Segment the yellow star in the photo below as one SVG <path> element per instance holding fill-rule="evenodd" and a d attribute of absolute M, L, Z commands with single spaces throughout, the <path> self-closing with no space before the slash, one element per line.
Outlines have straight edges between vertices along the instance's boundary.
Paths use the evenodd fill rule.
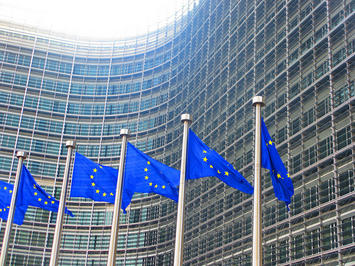
<path fill-rule="evenodd" d="M 35 197 L 38 193 L 36 192 L 34 192 Z"/>
<path fill-rule="evenodd" d="M 97 189 L 96 192 L 97 193 L 101 192 Z"/>
<path fill-rule="evenodd" d="M 37 189 L 36 188 L 36 185 L 34 183 L 33 188 Z"/>
<path fill-rule="evenodd" d="M 164 185 L 161 187 L 164 189 L 167 187 Z"/>
<path fill-rule="evenodd" d="M 217 173 L 220 174 L 221 173 L 220 170 L 217 170 Z"/>
<path fill-rule="evenodd" d="M 7 208 L 10 208 L 10 206 L 7 206 Z"/>
<path fill-rule="evenodd" d="M 213 165 L 210 165 L 210 168 L 213 168 Z"/>
<path fill-rule="evenodd" d="M 38 198 L 38 201 L 42 201 L 42 199 L 40 198 Z"/>
<path fill-rule="evenodd" d="M 8 188 L 5 186 L 4 189 L 5 190 Z"/>
<path fill-rule="evenodd" d="M 110 196 L 113 196 L 113 193 L 111 191 Z"/>
<path fill-rule="evenodd" d="M 43 203 L 46 205 L 49 203 L 46 201 Z"/>
<path fill-rule="evenodd" d="M 5 207 L 3 210 L 4 211 L 6 211 Z"/>
<path fill-rule="evenodd" d="M 52 196 L 48 196 L 48 199 L 52 198 L 50 197 Z"/>
<path fill-rule="evenodd" d="M 9 190 L 10 195 L 12 192 L 12 190 Z"/>
<path fill-rule="evenodd" d="M 147 181 L 149 177 L 147 176 L 145 176 L 145 178 Z"/>
<path fill-rule="evenodd" d="M 159 186 L 157 184 L 153 187 L 157 188 Z"/>
<path fill-rule="evenodd" d="M 56 201 L 51 201 L 51 204 L 54 204 L 55 202 Z"/>
<path fill-rule="evenodd" d="M 147 161 L 147 164 L 150 165 L 151 164 L 150 161 Z"/>
<path fill-rule="evenodd" d="M 205 157 L 203 159 L 204 162 L 207 162 L 208 159 Z"/>
<path fill-rule="evenodd" d="M 144 171 L 147 172 L 149 170 L 146 168 L 144 168 Z"/>
<path fill-rule="evenodd" d="M 225 175 L 228 176 L 229 176 L 229 172 L 225 171 Z"/>
<path fill-rule="evenodd" d="M 100 165 L 99 167 L 102 169 L 103 167 Z"/>
<path fill-rule="evenodd" d="M 277 177 L 277 178 L 281 178 L 281 176 L 278 172 Z"/>
<path fill-rule="evenodd" d="M 93 172 L 95 172 L 96 174 L 97 170 L 96 167 L 95 169 L 94 167 Z"/>
<path fill-rule="evenodd" d="M 90 175 L 90 178 L 93 179 L 95 177 L 92 175 Z"/>
<path fill-rule="evenodd" d="M 104 191 L 103 196 L 105 197 L 107 195 Z"/>
<path fill-rule="evenodd" d="M 265 143 L 267 147 L 268 145 L 267 141 L 266 143 Z"/>
<path fill-rule="evenodd" d="M 205 150 L 203 150 L 203 153 L 207 153 L 207 151 Z"/>
<path fill-rule="evenodd" d="M 287 173 L 287 177 L 290 177 L 289 173 L 288 175 Z"/>
<path fill-rule="evenodd" d="M 0 209 L 0 212 L 2 212 L 2 209 Z"/>
<path fill-rule="evenodd" d="M 152 183 L 149 183 L 149 186 L 152 186 Z"/>
<path fill-rule="evenodd" d="M 91 183 L 92 186 L 96 186 L 95 185 L 94 181 L 93 183 Z"/>
<path fill-rule="evenodd" d="M 270 139 L 269 144 L 270 145 L 272 145 L 272 141 Z"/>

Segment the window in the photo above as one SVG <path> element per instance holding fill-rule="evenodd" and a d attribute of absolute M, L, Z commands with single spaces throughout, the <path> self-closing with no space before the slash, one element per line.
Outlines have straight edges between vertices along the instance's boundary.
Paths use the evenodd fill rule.
<path fill-rule="evenodd" d="M 317 111 L 318 112 L 317 116 L 318 118 L 326 114 L 330 111 L 330 98 L 328 97 L 322 101 L 318 104 Z"/>
<path fill-rule="evenodd" d="M 310 149 L 305 150 L 304 155 L 304 167 L 307 167 L 312 164 L 316 162 L 317 160 L 317 146 L 315 145 L 309 148 Z"/>
<path fill-rule="evenodd" d="M 354 191 L 354 172 L 350 170 L 344 172 L 339 174 L 340 196 L 342 196 L 348 193 L 350 193 Z"/>
<path fill-rule="evenodd" d="M 319 159 L 322 159 L 328 156 L 333 153 L 333 140 L 332 136 L 330 136 L 325 139 L 319 142 Z"/>
<path fill-rule="evenodd" d="M 306 255 L 310 255 L 315 254 L 320 252 L 320 230 L 318 229 L 316 229 L 306 233 L 305 246 L 306 251 Z"/>
<path fill-rule="evenodd" d="M 303 239 L 302 235 L 298 235 L 298 236 L 293 237 L 292 244 L 292 259 L 297 259 L 301 258 L 304 254 L 303 249 Z"/>
<path fill-rule="evenodd" d="M 299 154 L 291 158 L 291 170 L 292 174 L 293 174 L 301 170 L 301 154 Z"/>
<path fill-rule="evenodd" d="M 307 111 L 303 114 L 303 127 L 305 127 L 309 125 L 314 122 L 315 116 L 314 108 L 313 107 Z"/>
<path fill-rule="evenodd" d="M 293 135 L 297 133 L 301 128 L 301 125 L 300 120 L 301 119 L 297 118 L 291 122 L 291 135 Z"/>
<path fill-rule="evenodd" d="M 325 181 L 320 184 L 320 203 L 324 203 L 329 201 L 335 198 L 335 186 L 333 178 Z"/>
<path fill-rule="evenodd" d="M 319 203 L 319 199 L 318 190 L 317 186 L 312 186 L 314 187 L 308 188 L 306 189 L 304 194 L 305 200 L 304 199 L 305 206 L 304 206 L 306 210 L 316 207 Z"/>
<path fill-rule="evenodd" d="M 279 250 L 279 263 L 284 263 L 288 261 L 289 259 L 289 245 L 288 240 L 282 240 L 284 241 L 280 241 Z"/>
<path fill-rule="evenodd" d="M 337 235 L 337 228 L 336 223 L 332 223 L 328 225 L 323 227 L 322 228 L 322 233 L 321 231 L 322 239 L 322 245 L 323 250 L 327 250 L 335 248 L 338 246 Z"/>
<path fill-rule="evenodd" d="M 334 97 L 334 107 L 336 107 L 343 103 L 344 102 L 348 99 L 349 99 L 348 87 L 347 84 L 346 85 L 336 91 L 335 90 Z"/>
<path fill-rule="evenodd" d="M 342 220 L 341 230 L 342 230 L 343 243 L 341 244 L 346 245 L 353 243 L 355 243 L 355 216 L 353 216 Z"/>
<path fill-rule="evenodd" d="M 350 126 L 347 127 L 342 129 L 337 132 L 336 135 L 337 150 L 339 150 L 351 144 L 351 137 Z"/>
<path fill-rule="evenodd" d="M 329 68 L 329 65 L 327 60 L 319 66 L 315 71 L 315 78 L 317 79 L 319 78 L 327 72 L 328 72 Z"/>

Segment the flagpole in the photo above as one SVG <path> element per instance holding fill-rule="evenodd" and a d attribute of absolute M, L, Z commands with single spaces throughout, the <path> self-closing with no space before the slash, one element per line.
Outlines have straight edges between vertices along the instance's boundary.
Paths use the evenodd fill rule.
<path fill-rule="evenodd" d="M 107 265 L 112 266 L 116 264 L 117 241 L 118 236 L 119 218 L 121 206 L 122 198 L 123 177 L 124 173 L 125 162 L 127 143 L 127 138 L 129 134 L 129 129 L 121 129 L 120 134 L 122 137 L 122 144 L 121 148 L 119 168 L 115 199 L 114 210 L 112 222 L 111 234 L 109 252 L 108 257 L 108 261 Z"/>
<path fill-rule="evenodd" d="M 17 197 L 18 188 L 23 166 L 23 163 L 27 156 L 27 153 L 23 151 L 18 151 L 16 155 L 19 160 L 18 163 L 16 175 L 12 195 L 10 207 L 4 235 L 1 253 L 0 260 L 0 264 L 1 266 L 5 266 L 6 264 L 6 260 L 11 230 L 14 216 Z"/>
<path fill-rule="evenodd" d="M 179 191 L 178 208 L 177 217 L 176 236 L 175 245 L 174 262 L 174 266 L 181 266 L 183 261 L 183 247 L 184 247 L 183 243 L 184 221 L 184 206 L 185 186 L 186 164 L 187 155 L 188 133 L 189 125 L 192 120 L 190 114 L 181 114 L 181 120 L 184 124 L 183 137 L 182 150 L 181 165 L 180 180 Z"/>
<path fill-rule="evenodd" d="M 253 105 L 256 109 L 256 113 L 255 140 L 255 164 L 254 168 L 255 172 L 254 183 L 254 197 L 253 220 L 253 266 L 261 266 L 262 264 L 262 220 L 261 197 L 261 108 L 264 104 L 263 96 L 253 96 Z"/>
<path fill-rule="evenodd" d="M 69 175 L 72 152 L 75 147 L 75 141 L 71 140 L 67 140 L 69 141 L 66 141 L 66 147 L 68 148 L 66 162 L 65 169 L 62 186 L 60 199 L 59 203 L 58 212 L 56 223 L 56 225 L 53 242 L 50 262 L 50 266 L 54 266 L 57 265 L 59 257 L 62 228 L 63 219 L 65 207 L 67 191 L 67 187 Z"/>

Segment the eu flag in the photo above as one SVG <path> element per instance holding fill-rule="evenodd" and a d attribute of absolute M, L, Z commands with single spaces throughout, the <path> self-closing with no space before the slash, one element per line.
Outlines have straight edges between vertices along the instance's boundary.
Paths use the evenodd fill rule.
<path fill-rule="evenodd" d="M 115 200 L 116 186 L 117 186 L 118 170 L 111 167 L 105 166 L 95 163 L 89 159 L 82 155 L 76 152 L 73 171 L 70 197 L 81 197 L 93 199 L 95 201 L 101 201 L 110 203 L 114 204 Z"/>
<path fill-rule="evenodd" d="M 211 176 L 215 176 L 228 185 L 241 191 L 246 193 L 253 194 L 253 188 L 245 178 L 229 163 L 216 152 L 210 148 L 199 139 L 191 129 L 189 129 L 188 147 L 187 160 L 187 168 L 186 179 L 194 179 Z"/>
<path fill-rule="evenodd" d="M 8 183 L 3 181 L 0 181 L 0 216 L 3 220 L 7 220 L 9 212 L 10 205 L 12 197 L 13 189 L 13 184 Z M 27 209 L 27 205 L 23 206 L 16 206 L 13 221 L 15 224 L 22 225 L 25 215 Z"/>
<path fill-rule="evenodd" d="M 263 119 L 261 119 L 261 161 L 262 167 L 270 170 L 270 175 L 271 177 L 275 195 L 278 199 L 285 202 L 287 206 L 290 204 L 292 195 L 294 194 L 294 190 L 292 182 L 286 169 L 276 149 L 275 144 L 272 140 Z"/>
<path fill-rule="evenodd" d="M 177 187 L 179 183 L 180 175 L 180 171 L 163 164 L 140 151 L 128 142 L 127 145 L 127 150 L 124 175 L 124 182 L 122 204 L 122 208 L 124 211 L 130 203 L 134 192 L 147 193 L 155 193 L 169 198 L 177 202 L 178 200 L 178 191 Z"/>
<path fill-rule="evenodd" d="M 19 184 L 18 192 L 17 197 L 16 206 L 32 206 L 41 208 L 50 211 L 58 212 L 59 201 L 50 195 L 43 189 L 39 186 L 25 166 L 24 164 L 23 167 Z M 71 216 L 75 216 L 66 208 L 65 209 L 65 213 Z"/>

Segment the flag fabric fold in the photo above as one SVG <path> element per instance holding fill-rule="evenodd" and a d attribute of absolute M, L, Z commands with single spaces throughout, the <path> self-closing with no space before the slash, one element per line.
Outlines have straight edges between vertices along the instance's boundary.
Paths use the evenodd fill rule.
<path fill-rule="evenodd" d="M 178 201 L 178 193 L 177 186 L 179 182 L 180 172 L 157 161 L 140 151 L 128 142 L 123 180 L 122 197 L 122 203 L 121 207 L 124 212 L 130 203 L 135 192 L 146 193 L 156 193 L 174 200 Z M 118 174 L 118 170 L 111 167 L 101 165 L 93 162 L 81 154 L 76 153 L 73 172 L 70 197 L 82 197 L 114 204 L 115 200 Z"/>
<path fill-rule="evenodd" d="M 58 212 L 59 201 L 49 194 L 43 189 L 42 189 L 34 179 L 24 164 L 23 167 L 19 184 L 19 189 L 18 189 L 16 205 L 19 206 L 23 206 L 27 205 L 41 208 L 49 211 Z M 65 213 L 73 217 L 72 212 L 65 208 Z"/>
<path fill-rule="evenodd" d="M 28 170 L 25 165 L 23 165 L 18 189 L 13 222 L 16 224 L 21 225 L 23 222 L 28 206 L 32 206 L 41 208 L 49 211 L 58 212 L 59 201 L 54 198 L 38 185 Z M 14 186 L 13 184 L 2 181 L 0 181 L 0 218 L 7 220 Z M 65 213 L 71 215 L 69 216 L 74 216 L 71 211 L 65 208 Z"/>
<path fill-rule="evenodd" d="M 70 197 L 80 197 L 89 198 L 95 201 L 101 201 L 110 203 L 114 204 L 115 200 L 116 188 L 117 184 L 118 170 L 114 168 L 95 163 L 89 159 L 82 155 L 76 152 L 75 157 L 72 179 L 71 190 Z"/>
<path fill-rule="evenodd" d="M 229 163 L 216 152 L 210 148 L 199 139 L 191 129 L 189 129 L 189 133 L 187 155 L 187 168 L 186 179 L 194 179 L 211 176 L 215 176 L 228 185 L 241 191 L 249 194 L 253 194 L 253 188 L 245 178 Z"/>
<path fill-rule="evenodd" d="M 261 161 L 262 167 L 270 170 L 270 174 L 274 190 L 275 196 L 280 200 L 285 202 L 287 206 L 291 203 L 291 198 L 294 192 L 293 184 L 276 148 L 275 144 L 272 140 L 263 119 L 261 119 Z"/>
<path fill-rule="evenodd" d="M 178 191 L 177 187 L 180 179 L 180 171 L 170 167 L 156 160 L 145 154 L 128 142 L 127 145 L 127 150 L 125 167 L 124 178 L 124 185 L 123 192 L 125 196 L 122 201 L 122 208 L 124 211 L 131 201 L 134 192 L 147 193 L 155 193 L 171 199 L 177 202 L 178 200 Z"/>
<path fill-rule="evenodd" d="M 9 211 L 12 197 L 13 189 L 14 185 L 13 184 L 2 181 L 0 181 L 0 216 L 3 220 L 7 220 L 8 218 Z M 16 206 L 13 221 L 15 224 L 22 225 L 27 209 L 27 205 L 22 205 L 24 206 Z"/>

